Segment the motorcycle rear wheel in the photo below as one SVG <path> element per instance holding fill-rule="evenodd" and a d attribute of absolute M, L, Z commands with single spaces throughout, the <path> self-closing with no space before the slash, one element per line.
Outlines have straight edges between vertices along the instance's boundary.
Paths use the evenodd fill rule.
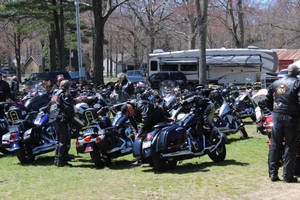
<path fill-rule="evenodd" d="M 160 156 L 160 153 L 153 153 L 152 158 L 152 166 L 154 170 L 167 170 L 175 168 L 177 164 L 177 160 L 173 160 L 171 161 L 162 159 Z"/>
<path fill-rule="evenodd" d="M 31 150 L 23 148 L 19 149 L 16 153 L 17 157 L 19 160 L 21 164 L 29 164 L 34 162 L 35 158 L 35 156 L 33 155 Z"/>
<path fill-rule="evenodd" d="M 209 152 L 208 155 L 211 159 L 212 160 L 215 162 L 219 162 L 224 161 L 224 160 L 226 156 L 226 148 L 224 140 L 213 152 Z"/>
<path fill-rule="evenodd" d="M 92 160 L 95 164 L 97 168 L 104 168 L 105 166 L 105 162 L 101 155 L 100 151 L 96 150 L 95 150 L 91 152 L 90 151 L 90 155 Z"/>

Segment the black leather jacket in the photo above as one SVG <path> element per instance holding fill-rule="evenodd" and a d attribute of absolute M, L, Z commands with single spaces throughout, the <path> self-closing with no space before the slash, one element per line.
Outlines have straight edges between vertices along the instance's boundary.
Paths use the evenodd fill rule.
<path fill-rule="evenodd" d="M 5 101 L 7 101 L 5 100 L 9 97 L 10 93 L 10 89 L 9 85 L 6 81 L 2 80 L 0 82 L 0 102 Z"/>
<path fill-rule="evenodd" d="M 72 121 L 74 114 L 74 106 L 75 102 L 68 92 L 65 91 L 59 90 L 52 96 L 52 99 L 49 105 L 50 111 L 50 121 L 62 122 L 63 123 L 68 123 Z"/>
<path fill-rule="evenodd" d="M 122 91 L 122 95 L 124 95 L 124 97 L 128 99 L 132 94 L 133 96 L 134 90 L 134 88 L 132 83 L 125 78 L 122 82 L 118 81 L 117 88 L 115 89 Z"/>
<path fill-rule="evenodd" d="M 289 115 L 297 117 L 299 116 L 300 94 L 300 80 L 294 77 L 287 76 L 285 77 L 275 81 L 269 86 L 268 91 L 266 102 L 266 106 L 272 111 L 276 113 L 288 114 Z"/>
<path fill-rule="evenodd" d="M 130 103 L 133 107 L 135 111 L 134 117 L 130 117 L 130 120 L 132 124 L 135 128 L 137 131 L 137 123 L 142 123 L 141 129 L 140 129 L 139 133 L 144 133 L 148 129 L 153 127 L 148 127 L 167 120 L 167 117 L 165 113 L 162 109 L 151 102 L 143 100 L 139 100 L 137 101 L 131 101 Z"/>

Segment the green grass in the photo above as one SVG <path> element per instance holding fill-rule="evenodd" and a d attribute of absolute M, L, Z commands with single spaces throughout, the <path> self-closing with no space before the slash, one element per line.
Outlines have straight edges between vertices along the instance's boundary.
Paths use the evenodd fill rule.
<path fill-rule="evenodd" d="M 0 154 L 0 199 L 150 199 L 244 199 L 251 199 L 248 195 L 262 189 L 270 184 L 267 175 L 267 138 L 256 133 L 255 125 L 247 125 L 247 129 L 250 139 L 241 139 L 239 133 L 229 137 L 227 148 L 227 155 L 224 162 L 214 163 L 206 156 L 183 161 L 179 163 L 175 169 L 164 172 L 155 172 L 149 167 L 134 167 L 129 165 L 136 160 L 130 155 L 113 160 L 111 166 L 101 169 L 96 169 L 91 161 L 89 154 L 76 154 L 73 139 L 71 153 L 77 157 L 72 161 L 73 167 L 58 168 L 52 165 L 53 161 L 54 152 L 43 155 L 37 157 L 35 164 L 24 166 L 20 165 L 16 157 L 12 156 L 7 156 Z"/>

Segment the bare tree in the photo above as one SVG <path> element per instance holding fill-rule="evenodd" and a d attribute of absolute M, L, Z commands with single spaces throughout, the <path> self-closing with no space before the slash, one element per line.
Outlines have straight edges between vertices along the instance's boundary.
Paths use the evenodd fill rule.
<path fill-rule="evenodd" d="M 104 35 L 104 27 L 107 20 L 117 7 L 130 0 L 123 0 L 120 2 L 116 0 L 117 1 L 110 0 L 104 1 L 106 0 L 92 0 L 93 11 L 94 15 L 95 31 L 95 42 L 94 51 L 95 55 L 94 60 L 94 71 L 95 83 L 98 84 L 102 84 L 104 83 L 103 74 L 103 55 Z"/>
<path fill-rule="evenodd" d="M 149 1 L 147 0 L 138 0 L 140 1 L 136 1 L 128 3 L 129 6 L 132 10 L 139 21 L 139 22 L 144 29 L 145 33 L 149 38 L 150 42 L 150 46 L 149 51 L 151 52 L 154 50 L 156 37 L 159 32 L 165 28 L 165 24 L 162 22 L 165 22 L 172 14 L 173 13 L 169 11 L 171 10 L 166 9 L 167 4 L 166 1 L 156 0 Z"/>

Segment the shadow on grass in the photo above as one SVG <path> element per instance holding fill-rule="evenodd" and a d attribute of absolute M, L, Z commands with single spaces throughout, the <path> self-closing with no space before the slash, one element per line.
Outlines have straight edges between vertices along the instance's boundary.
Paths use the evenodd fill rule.
<path fill-rule="evenodd" d="M 137 167 L 132 164 L 136 161 L 134 160 L 135 161 L 131 160 L 115 160 L 117 161 L 112 161 L 108 166 L 108 168 L 115 170 L 129 169 L 130 168 Z"/>
<path fill-rule="evenodd" d="M 248 140 L 254 137 L 249 136 L 248 138 L 245 138 L 241 136 L 240 138 L 230 138 L 228 139 L 227 137 L 226 144 L 230 144 L 231 143 L 240 141 L 244 140 Z"/>
<path fill-rule="evenodd" d="M 197 172 L 201 171 L 202 172 L 206 172 L 210 170 L 206 168 L 208 168 L 214 166 L 223 166 L 234 165 L 245 166 L 250 164 L 248 163 L 238 162 L 234 160 L 224 160 L 224 161 L 216 163 L 217 162 L 211 162 L 195 163 L 197 164 L 192 163 L 188 163 L 181 165 L 176 166 L 174 169 L 167 170 L 163 171 L 159 171 L 151 169 L 146 169 L 142 171 L 147 172 L 162 173 L 170 173 L 181 174 Z"/>
<path fill-rule="evenodd" d="M 33 165 L 40 166 L 49 166 L 54 165 L 54 157 L 56 156 L 52 155 L 54 156 L 42 156 L 36 157 L 35 161 L 31 164 L 23 164 L 19 163 L 20 165 L 25 166 L 29 166 Z M 73 158 L 77 158 L 82 156 L 75 156 L 71 154 L 70 155 L 75 157 Z"/>

